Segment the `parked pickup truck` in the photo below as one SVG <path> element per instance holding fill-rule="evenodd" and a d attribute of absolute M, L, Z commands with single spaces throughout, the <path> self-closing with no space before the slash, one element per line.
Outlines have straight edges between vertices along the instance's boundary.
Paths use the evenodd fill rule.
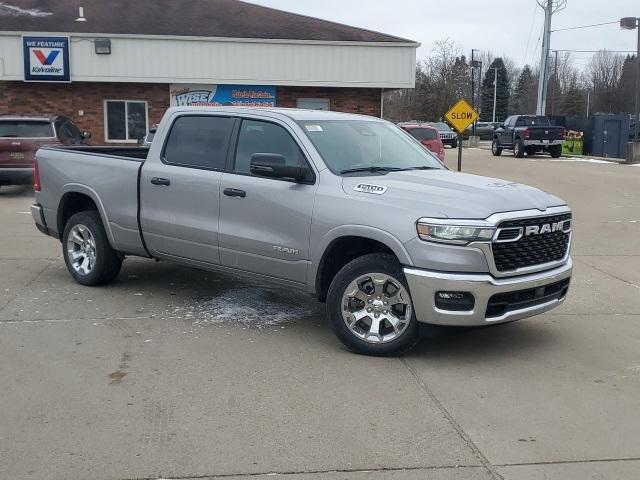
<path fill-rule="evenodd" d="M 71 276 L 82 285 L 102 285 L 116 278 L 126 255 L 178 262 L 193 267 L 242 273 L 310 293 L 327 304 L 328 318 L 336 334 L 350 349 L 364 354 L 388 355 L 406 351 L 419 340 L 418 322 L 458 326 L 491 325 L 526 318 L 552 309 L 565 301 L 572 272 L 570 208 L 558 197 L 521 184 L 450 171 L 421 144 L 394 125 L 376 118 L 329 112 L 283 109 L 227 107 L 176 107 L 168 110 L 159 126 L 150 149 L 70 147 L 42 148 L 37 153 L 33 217 L 39 230 L 61 240 L 63 256 Z"/>
<path fill-rule="evenodd" d="M 533 155 L 539 152 L 549 153 L 554 159 L 561 156 L 563 143 L 566 138 L 567 132 L 563 126 L 552 126 L 547 116 L 523 115 L 516 115 L 507 118 L 503 124 L 494 131 L 492 146 L 492 152 L 494 156 L 500 156 L 504 148 L 513 150 L 515 157 L 522 158 L 524 154 Z"/>

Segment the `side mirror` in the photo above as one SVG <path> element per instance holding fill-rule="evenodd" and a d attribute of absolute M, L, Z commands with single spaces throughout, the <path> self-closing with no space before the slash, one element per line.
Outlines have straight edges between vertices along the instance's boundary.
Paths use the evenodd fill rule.
<path fill-rule="evenodd" d="M 285 158 L 283 155 L 270 153 L 257 153 L 252 155 L 250 163 L 250 171 L 253 175 L 270 178 L 290 178 L 296 181 L 302 181 L 308 176 L 308 168 L 304 166 L 294 166 L 286 165 Z"/>

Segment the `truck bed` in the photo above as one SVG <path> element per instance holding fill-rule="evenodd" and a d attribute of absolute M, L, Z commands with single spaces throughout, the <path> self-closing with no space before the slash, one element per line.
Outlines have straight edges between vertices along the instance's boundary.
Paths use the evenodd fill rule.
<path fill-rule="evenodd" d="M 89 197 L 96 205 L 101 215 L 109 238 L 115 249 L 126 253 L 147 256 L 141 237 L 138 220 L 139 200 L 139 178 L 140 170 L 148 154 L 148 147 L 81 147 L 46 147 L 39 149 L 36 155 L 42 186 L 38 196 L 47 225 L 53 234 L 62 235 L 58 226 L 58 212 L 63 211 L 65 202 L 71 192 Z"/>

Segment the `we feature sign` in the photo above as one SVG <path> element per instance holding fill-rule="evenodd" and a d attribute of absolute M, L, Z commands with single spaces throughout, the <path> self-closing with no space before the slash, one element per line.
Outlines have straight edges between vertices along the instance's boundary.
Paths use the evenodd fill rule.
<path fill-rule="evenodd" d="M 24 76 L 24 81 L 53 82 L 70 82 L 69 55 L 69 37 L 59 37 L 23 36 Z"/>

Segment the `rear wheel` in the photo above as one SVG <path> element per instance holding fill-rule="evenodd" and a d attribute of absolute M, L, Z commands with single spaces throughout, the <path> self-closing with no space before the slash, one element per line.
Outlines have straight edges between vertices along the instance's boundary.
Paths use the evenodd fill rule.
<path fill-rule="evenodd" d="M 109 283 L 117 276 L 121 268 L 122 258 L 110 245 L 99 214 L 95 211 L 85 211 L 73 215 L 66 224 L 62 238 L 63 254 L 67 268 L 72 277 L 80 284 L 88 286 L 95 286 Z"/>
<path fill-rule="evenodd" d="M 552 158 L 558 158 L 561 156 L 562 152 L 562 146 L 560 145 L 553 145 L 549 147 L 549 152 Z"/>
<path fill-rule="evenodd" d="M 525 148 L 521 140 L 517 139 L 514 144 L 514 156 L 518 158 L 524 158 Z"/>
<path fill-rule="evenodd" d="M 502 150 L 504 150 L 500 146 L 497 139 L 493 139 L 491 150 L 493 155 L 495 156 L 499 156 L 502 154 Z"/>
<path fill-rule="evenodd" d="M 416 344 L 419 338 L 419 331 L 408 287 L 401 267 L 394 256 L 386 254 L 368 254 L 351 261 L 340 270 L 331 283 L 327 298 L 327 313 L 334 332 L 347 347 L 356 353 L 381 356 L 399 355 L 407 351 Z"/>

